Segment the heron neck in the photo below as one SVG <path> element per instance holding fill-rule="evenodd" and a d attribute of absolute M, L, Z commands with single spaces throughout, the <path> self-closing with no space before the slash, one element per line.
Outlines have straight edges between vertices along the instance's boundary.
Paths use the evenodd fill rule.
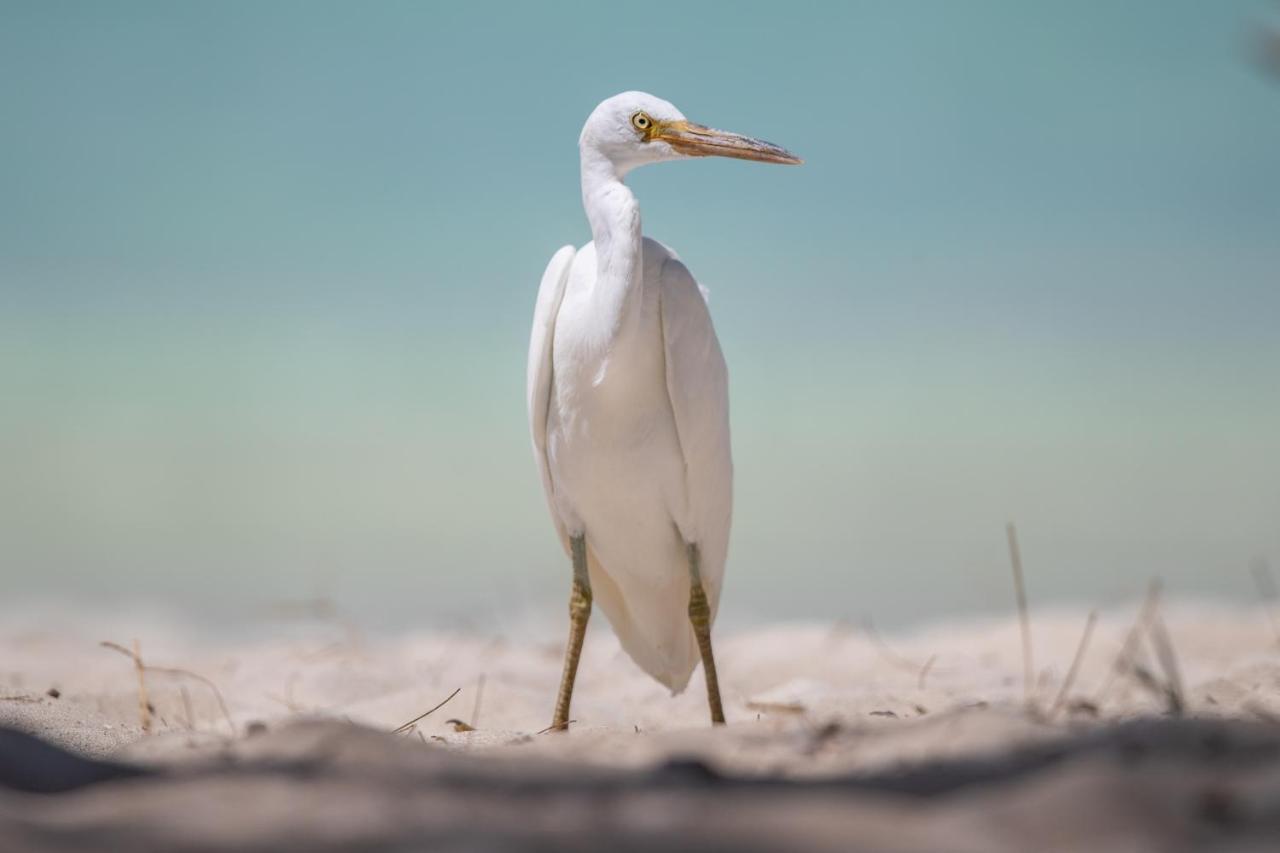
<path fill-rule="evenodd" d="M 597 263 L 597 278 L 592 297 L 600 316 L 612 317 L 615 331 L 620 331 L 626 320 L 639 312 L 628 310 L 637 303 L 642 275 L 642 234 L 640 210 L 635 196 L 623 182 L 623 174 L 607 157 L 588 147 L 583 147 L 581 160 L 583 205 L 592 231 Z"/>

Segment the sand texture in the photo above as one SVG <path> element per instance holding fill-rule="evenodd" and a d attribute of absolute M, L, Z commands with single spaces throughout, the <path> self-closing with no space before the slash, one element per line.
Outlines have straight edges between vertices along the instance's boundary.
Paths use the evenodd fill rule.
<path fill-rule="evenodd" d="M 265 624 L 231 638 L 194 631 L 176 620 L 30 613 L 7 618 L 0 636 L 0 772 L 0 849 L 452 849 L 893 850 L 1280 850 L 1280 645 L 1265 609 L 1184 604 L 1103 612 L 1072 674 L 1088 619 L 1075 610 L 1033 614 L 1033 683 L 1027 688 L 1017 619 L 972 621 L 881 636 L 867 625 L 783 625 L 717 637 L 728 727 L 709 728 L 699 672 L 689 692 L 673 698 L 629 663 L 601 621 L 588 637 L 569 734 L 545 733 L 561 663 L 554 627 L 376 636 L 324 613 Z M 407 728 L 404 724 L 452 695 L 446 705 Z"/>

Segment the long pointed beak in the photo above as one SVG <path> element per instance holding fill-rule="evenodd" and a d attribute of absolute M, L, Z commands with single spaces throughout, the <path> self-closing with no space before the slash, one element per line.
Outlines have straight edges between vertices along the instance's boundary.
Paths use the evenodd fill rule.
<path fill-rule="evenodd" d="M 769 142 L 684 121 L 660 123 L 653 136 L 670 144 L 676 151 L 689 156 L 717 156 L 780 164 L 802 164 L 803 160 L 784 149 Z"/>

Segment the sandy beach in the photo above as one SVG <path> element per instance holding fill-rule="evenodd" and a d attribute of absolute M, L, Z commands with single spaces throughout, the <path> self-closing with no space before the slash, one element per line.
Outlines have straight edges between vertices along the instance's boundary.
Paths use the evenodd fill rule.
<path fill-rule="evenodd" d="M 1280 853 L 1280 94 L 1280 1 L 1079 3 L 750 3 L 115 2 L 0 0 L 0 839 L 0 853 L 414 851 L 461 853 Z"/>
<path fill-rule="evenodd" d="M 1156 608 L 1123 607 L 1101 612 L 1082 648 L 1089 615 L 1072 609 L 1032 614 L 1032 685 L 1024 685 L 1020 632 L 1016 618 L 975 620 L 882 634 L 870 626 L 838 623 L 762 627 L 717 637 L 728 727 L 709 727 L 699 672 L 686 693 L 672 697 L 625 658 L 603 620 L 596 620 L 584 653 L 570 734 L 546 733 L 562 647 L 550 624 L 503 632 L 375 634 L 320 608 L 226 636 L 187 628 L 175 617 L 88 618 L 85 614 L 27 613 L 8 618 L 0 642 L 0 724 L 85 757 L 165 775 L 193 773 L 208 787 L 211 762 L 288 791 L 302 788 L 254 764 L 349 754 L 383 771 L 406 767 L 510 779 L 531 773 L 553 779 L 645 779 L 660 768 L 693 764 L 717 778 L 802 786 L 918 772 L 914 787 L 1019 756 L 1110 733 L 1150 722 L 1223 720 L 1231 737 L 1280 737 L 1280 648 L 1266 609 L 1176 601 Z M 86 849 L 85 826 L 111 827 L 115 808 L 136 809 L 129 826 L 177 826 L 171 812 L 149 810 L 147 786 L 132 779 L 95 784 L 53 796 L 0 790 L 0 827 L 19 849 Z M 866 816 L 851 829 L 841 794 L 787 789 L 796 809 L 816 809 L 809 825 L 861 849 L 929 849 L 938 827 L 927 821 L 903 836 L 890 832 L 904 810 L 933 816 L 962 814 L 971 849 L 1002 849 L 979 813 L 958 807 L 958 794 L 926 806 L 888 796 L 853 798 Z M 394 817 L 369 825 L 354 816 L 339 837 L 371 844 L 423 837 L 421 821 Z M 258 831 L 236 841 L 271 848 L 299 814 L 268 798 L 248 805 Z M 336 761 L 325 778 L 347 786 L 337 800 L 389 807 L 379 783 Z M 1053 799 L 1084 783 L 1059 767 L 1007 785 Z M 1172 849 L 1142 844 L 1152 814 L 1123 810 L 1113 823 L 1119 849 Z M 195 849 L 226 847 L 233 839 L 213 825 L 187 838 Z M 851 849 L 824 844 L 819 834 L 792 837 L 797 849 Z M 1280 764 L 1273 755 L 1262 769 L 1273 784 L 1280 776 Z M 1201 849 L 1193 834 L 1176 838 L 1187 849 Z M 1194 779 L 1185 769 L 1158 779 Z"/>

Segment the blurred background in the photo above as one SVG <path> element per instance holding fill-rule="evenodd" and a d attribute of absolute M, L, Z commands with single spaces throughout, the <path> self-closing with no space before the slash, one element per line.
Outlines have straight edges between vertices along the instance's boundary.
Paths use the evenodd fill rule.
<path fill-rule="evenodd" d="M 647 233 L 675 247 L 706 287 L 731 372 L 737 503 L 723 616 L 730 621 L 873 616 L 882 625 L 1011 608 L 1003 524 L 1018 522 L 1033 604 L 1116 601 L 1160 574 L 1173 594 L 1251 597 L 1250 563 L 1280 555 L 1280 78 L 1267 76 L 1258 42 L 1278 10 L 1268 1 L 970 2 L 536 4 L 49 2 L 0 2 L 0 582 L 5 602 L 165 602 L 207 620 L 233 620 L 266 602 L 327 596 L 375 626 L 412 626 L 563 610 L 570 572 L 552 532 L 531 455 L 522 394 L 528 329 L 538 278 L 556 247 L 590 239 L 578 196 L 577 132 L 598 100 L 633 87 L 670 99 L 694 120 L 771 139 L 807 158 L 799 170 L 694 161 L 634 173 Z"/>

